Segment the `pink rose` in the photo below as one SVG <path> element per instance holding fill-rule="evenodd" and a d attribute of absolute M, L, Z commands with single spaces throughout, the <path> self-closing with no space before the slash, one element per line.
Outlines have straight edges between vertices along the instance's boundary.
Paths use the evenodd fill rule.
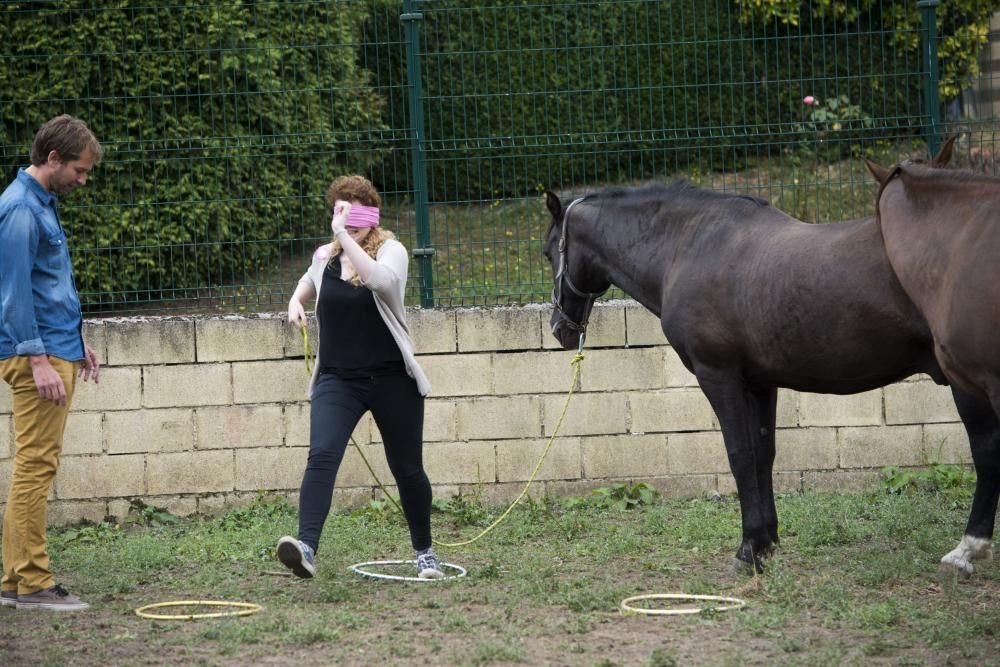
<path fill-rule="evenodd" d="M 815 97 L 811 95 L 809 95 L 804 97 L 802 101 L 806 105 L 814 105 L 817 101 Z"/>

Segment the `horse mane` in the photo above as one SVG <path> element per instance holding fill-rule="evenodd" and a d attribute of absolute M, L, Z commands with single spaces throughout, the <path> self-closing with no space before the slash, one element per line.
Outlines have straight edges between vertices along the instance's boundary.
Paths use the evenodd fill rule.
<path fill-rule="evenodd" d="M 665 198 L 677 199 L 682 197 L 695 202 L 709 203 L 739 199 L 749 202 L 759 207 L 769 207 L 771 203 L 761 198 L 744 194 L 720 192 L 699 187 L 685 180 L 681 179 L 670 183 L 654 183 L 641 186 L 629 187 L 619 186 L 606 188 L 585 196 L 582 201 L 596 204 L 606 200 L 630 199 L 631 203 L 638 204 L 661 201 Z"/>
<path fill-rule="evenodd" d="M 920 162 L 907 160 L 897 165 L 901 172 L 912 178 L 925 180 L 938 179 L 960 182 L 986 183 L 996 185 L 1000 184 L 1000 179 L 991 175 L 960 169 L 954 169 L 934 168 L 927 166 Z"/>

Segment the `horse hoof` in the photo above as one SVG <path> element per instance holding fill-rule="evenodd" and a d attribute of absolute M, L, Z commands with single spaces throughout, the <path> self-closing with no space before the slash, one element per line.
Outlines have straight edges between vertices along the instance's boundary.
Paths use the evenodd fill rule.
<path fill-rule="evenodd" d="M 968 579 L 972 576 L 974 569 L 970 562 L 963 565 L 943 560 L 939 564 L 937 570 L 937 575 L 940 580 L 945 583 Z"/>
<path fill-rule="evenodd" d="M 731 570 L 734 575 L 741 576 L 752 576 L 756 574 L 754 565 L 735 557 L 731 561 Z"/>

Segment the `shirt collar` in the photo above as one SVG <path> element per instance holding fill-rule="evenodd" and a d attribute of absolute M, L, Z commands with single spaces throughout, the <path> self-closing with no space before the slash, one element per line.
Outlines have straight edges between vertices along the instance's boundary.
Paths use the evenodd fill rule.
<path fill-rule="evenodd" d="M 32 176 L 27 172 L 25 168 L 19 168 L 17 175 L 17 180 L 36 195 L 40 200 L 43 205 L 47 206 L 57 200 L 56 196 L 47 190 Z"/>

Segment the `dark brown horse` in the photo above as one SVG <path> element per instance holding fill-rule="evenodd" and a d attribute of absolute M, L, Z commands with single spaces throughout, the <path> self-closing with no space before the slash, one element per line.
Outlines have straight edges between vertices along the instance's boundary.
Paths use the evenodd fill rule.
<path fill-rule="evenodd" d="M 932 169 L 906 162 L 889 170 L 867 161 L 868 168 L 880 183 L 876 212 L 889 262 L 908 296 L 928 324 L 934 340 L 934 354 L 947 380 L 966 395 L 957 404 L 969 434 L 978 479 L 969 522 L 961 543 L 942 561 L 971 574 L 973 560 L 990 558 L 1000 484 L 1000 306 L 1000 179 L 968 172 Z"/>
<path fill-rule="evenodd" d="M 554 273 L 552 331 L 567 350 L 580 345 L 594 300 L 613 283 L 659 317 L 664 334 L 686 367 L 693 372 L 717 415 L 741 504 L 743 538 L 736 555 L 739 562 L 763 570 L 763 560 L 778 543 L 778 524 L 772 483 L 777 387 L 806 392 L 849 394 L 870 390 L 924 372 L 942 384 L 946 382 L 934 355 L 932 333 L 893 273 L 874 219 L 822 225 L 804 224 L 756 198 L 712 192 L 680 182 L 668 185 L 603 190 L 564 205 L 555 194 L 547 193 L 547 206 L 553 218 L 544 248 Z"/>

